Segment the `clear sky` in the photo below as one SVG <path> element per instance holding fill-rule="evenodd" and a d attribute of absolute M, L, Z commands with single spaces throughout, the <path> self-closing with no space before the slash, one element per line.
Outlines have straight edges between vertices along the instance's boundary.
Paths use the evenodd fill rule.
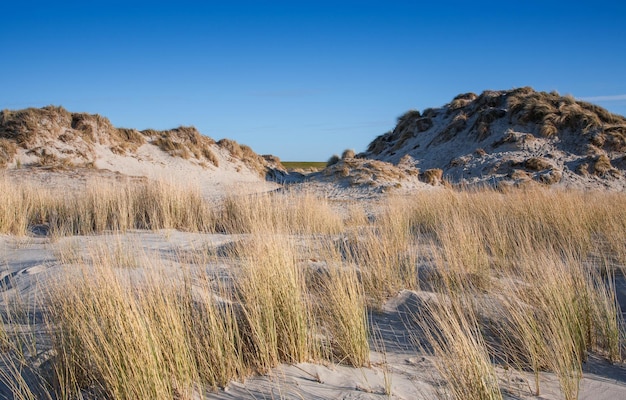
<path fill-rule="evenodd" d="M 393 128 L 396 117 L 408 110 L 442 106 L 459 93 L 533 86 L 536 90 L 555 91 L 591 101 L 626 116 L 626 2 L 617 0 L 577 3 L 565 1 L 366 1 L 252 1 L 156 2 L 80 1 L 36 2 L 26 0 L 3 2 L 0 29 L 0 110 L 62 104 L 68 110 L 104 114 L 118 127 L 166 129 L 189 124 L 215 139 L 227 137 L 249 145 L 260 154 L 272 153 L 284 160 L 323 160 L 350 147 L 361 152 L 373 138 Z"/>

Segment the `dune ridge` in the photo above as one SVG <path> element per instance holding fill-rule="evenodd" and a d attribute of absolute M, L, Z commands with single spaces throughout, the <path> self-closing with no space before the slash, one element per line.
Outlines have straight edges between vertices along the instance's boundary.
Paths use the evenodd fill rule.
<path fill-rule="evenodd" d="M 410 161 L 421 170 L 440 169 L 445 180 L 454 184 L 522 185 L 532 183 L 579 188 L 602 188 L 620 190 L 626 189 L 626 118 L 609 112 L 602 107 L 553 92 L 540 92 L 527 87 L 510 90 L 494 91 L 489 89 L 480 94 L 468 93 L 458 95 L 450 103 L 438 108 L 429 108 L 422 111 L 411 110 L 400 116 L 394 129 L 374 139 L 359 157 L 379 160 L 395 164 Z"/>

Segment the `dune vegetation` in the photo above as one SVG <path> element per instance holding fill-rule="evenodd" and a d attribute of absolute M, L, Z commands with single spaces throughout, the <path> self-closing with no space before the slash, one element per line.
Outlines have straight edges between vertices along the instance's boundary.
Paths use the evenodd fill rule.
<path fill-rule="evenodd" d="M 23 162 L 17 156 L 18 148 L 23 151 L 30 167 L 45 167 L 49 169 L 66 169 L 77 166 L 92 166 L 98 159 L 97 151 L 106 148 L 116 155 L 123 156 L 136 155 L 140 147 L 150 144 L 173 157 L 192 161 L 206 168 L 220 168 L 220 157 L 226 157 L 229 161 L 238 160 L 262 177 L 272 169 L 283 170 L 280 160 L 273 156 L 262 156 L 255 153 L 250 147 L 228 139 L 223 139 L 217 142 L 211 138 L 202 134 L 194 126 L 182 126 L 168 130 L 117 128 L 106 117 L 96 114 L 71 112 L 59 106 L 48 106 L 41 108 L 30 108 L 19 110 L 0 110 L 0 167 Z"/>
<path fill-rule="evenodd" d="M 535 373 L 534 395 L 542 393 L 540 373 L 550 371 L 557 375 L 563 397 L 576 400 L 584 361 L 592 354 L 616 363 L 623 360 L 624 328 L 615 291 L 615 280 L 626 264 L 626 197 L 623 193 L 531 190 L 473 191 L 435 190 L 381 200 L 367 208 L 357 202 L 336 204 L 310 194 L 288 193 L 230 197 L 212 204 L 194 190 L 153 182 L 115 186 L 93 185 L 90 191 L 63 194 L 0 179 L 0 234 L 26 237 L 34 226 L 45 226 L 51 243 L 72 235 L 107 235 L 114 238 L 129 230 L 158 231 L 164 229 L 236 236 L 235 245 L 217 250 L 209 246 L 172 255 L 177 268 L 152 254 L 131 254 L 122 242 L 112 247 L 57 247 L 55 284 L 38 291 L 35 307 L 23 299 L 3 299 L 0 357 L 5 365 L 0 380 L 11 388 L 16 399 L 99 397 L 121 399 L 186 399 L 254 374 L 265 374 L 280 363 L 320 362 L 368 367 L 374 331 L 368 316 L 403 289 L 428 294 L 423 307 L 412 310 L 407 326 L 417 351 L 434 356 L 436 369 L 446 384 L 438 393 L 445 399 L 500 399 L 503 395 L 495 369 L 505 368 Z M 48 370 L 33 363 L 33 356 L 46 351 Z M 230 267 L 219 274 L 210 266 L 226 262 Z"/>
<path fill-rule="evenodd" d="M 501 185 L 520 186 L 534 184 L 575 188 L 611 188 L 623 192 L 626 140 L 626 118 L 596 105 L 554 92 L 534 91 L 531 86 L 501 91 L 487 90 L 480 94 L 466 93 L 457 96 L 444 106 L 423 111 L 411 110 L 400 116 L 394 129 L 377 137 L 359 157 L 376 159 L 397 165 L 407 155 L 418 161 L 425 181 L 437 182 L 427 175 L 426 170 L 441 171 L 444 181 L 462 186 Z"/>

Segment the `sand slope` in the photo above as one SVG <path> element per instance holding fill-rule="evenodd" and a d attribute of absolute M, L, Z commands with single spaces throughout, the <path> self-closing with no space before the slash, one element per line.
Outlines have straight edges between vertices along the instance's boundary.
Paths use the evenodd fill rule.
<path fill-rule="evenodd" d="M 536 92 L 529 87 L 505 91 L 486 91 L 479 95 L 469 93 L 460 95 L 442 107 L 422 111 L 412 110 L 400 117 L 394 130 L 376 138 L 360 156 L 395 163 L 411 161 L 422 171 L 429 169 L 442 169 L 445 179 L 453 183 L 472 184 L 522 184 L 531 182 L 577 188 L 605 188 L 623 191 L 626 187 L 626 118 L 613 114 L 597 106 L 554 93 Z"/>
<path fill-rule="evenodd" d="M 43 108 L 12 111 L 5 110 L 0 113 L 0 167 L 4 167 L 11 176 L 36 179 L 53 185 L 65 175 L 85 182 L 91 177 L 107 178 L 123 176 L 163 180 L 179 184 L 198 186 L 206 196 L 219 196 L 233 190 L 252 192 L 270 190 L 277 187 L 271 183 L 286 172 L 277 158 L 272 156 L 261 157 L 248 147 L 227 139 L 216 141 L 202 134 L 192 127 L 181 127 L 165 131 L 128 129 L 114 127 L 107 118 L 97 115 L 70 112 L 60 107 L 47 106 Z M 67 183 L 58 182 L 59 187 Z"/>

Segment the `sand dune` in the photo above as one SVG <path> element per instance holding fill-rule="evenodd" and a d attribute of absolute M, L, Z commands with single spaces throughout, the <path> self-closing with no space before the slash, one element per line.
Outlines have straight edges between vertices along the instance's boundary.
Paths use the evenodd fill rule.
<path fill-rule="evenodd" d="M 626 118 L 613 114 L 595 105 L 576 100 L 570 96 L 561 96 L 557 93 L 536 92 L 529 87 L 504 91 L 486 91 L 479 95 L 473 93 L 461 94 L 444 106 L 420 111 L 412 110 L 400 117 L 394 130 L 376 138 L 361 156 L 397 164 L 411 162 L 423 172 L 429 169 L 441 169 L 446 180 L 455 184 L 473 185 L 496 184 L 520 185 L 535 183 L 562 187 L 625 190 Z"/>

